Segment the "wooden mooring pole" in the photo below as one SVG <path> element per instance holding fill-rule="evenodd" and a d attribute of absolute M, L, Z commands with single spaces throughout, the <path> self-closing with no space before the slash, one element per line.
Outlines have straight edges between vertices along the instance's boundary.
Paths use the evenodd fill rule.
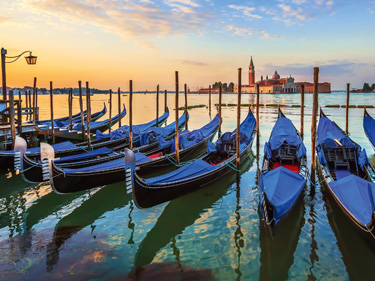
<path fill-rule="evenodd" d="M 259 116 L 259 108 L 260 92 L 260 85 L 258 84 L 256 84 L 256 129 L 258 136 L 260 132 L 259 131 L 259 121 L 260 123 Z"/>
<path fill-rule="evenodd" d="M 22 132 L 22 105 L 21 100 L 20 98 L 17 102 L 16 100 L 17 112 L 17 123 L 18 135 L 21 136 Z M 20 91 L 19 92 L 20 94 Z"/>
<path fill-rule="evenodd" d="M 188 107 L 187 102 L 187 84 L 184 84 L 184 90 L 185 104 L 184 108 L 185 122 L 185 130 L 188 130 L 188 126 L 187 113 L 187 105 Z"/>
<path fill-rule="evenodd" d="M 36 89 L 36 85 L 37 79 L 38 78 L 34 77 L 33 90 L 33 123 L 35 123 L 36 119 L 36 107 L 37 109 L 36 102 L 36 94 L 37 96 Z"/>
<path fill-rule="evenodd" d="M 85 125 L 84 120 L 83 109 L 82 92 L 82 86 L 81 81 L 78 81 L 79 85 L 79 100 L 81 115 L 80 113 L 81 117 L 81 127 L 82 139 L 85 140 Z"/>
<path fill-rule="evenodd" d="M 304 94 L 305 88 L 304 90 L 304 86 L 302 83 L 301 88 L 301 119 L 300 124 L 301 122 L 300 127 L 300 134 L 303 140 L 304 132 Z"/>
<path fill-rule="evenodd" d="M 209 113 L 211 116 L 211 85 L 209 85 Z"/>
<path fill-rule="evenodd" d="M 15 113 L 14 108 L 14 97 L 13 90 L 10 90 L 8 94 L 10 95 L 8 96 L 9 102 L 9 111 L 10 123 L 12 139 L 12 149 L 14 149 L 14 147 L 16 136 L 14 114 Z"/>
<path fill-rule="evenodd" d="M 112 89 L 110 89 L 109 92 L 109 132 L 111 132 L 112 122 Z"/>
<path fill-rule="evenodd" d="M 73 127 L 72 118 L 72 114 L 73 96 L 72 88 L 70 89 L 69 90 L 68 98 L 69 112 L 69 128 L 71 131 Z"/>
<path fill-rule="evenodd" d="M 178 71 L 175 71 L 175 143 L 176 159 L 176 163 L 178 164 L 180 163 L 179 154 L 179 137 L 178 118 L 178 111 L 179 105 L 178 107 L 179 101 L 178 102 L 179 88 L 179 80 Z"/>
<path fill-rule="evenodd" d="M 157 86 L 156 101 L 156 127 L 160 126 L 159 125 L 158 121 L 159 113 L 159 83 Z"/>
<path fill-rule="evenodd" d="M 346 108 L 346 131 L 345 129 L 347 136 L 349 133 L 349 120 L 348 122 L 349 114 L 349 108 L 350 92 L 350 83 L 347 83 L 347 91 Z"/>
<path fill-rule="evenodd" d="M 131 79 L 129 82 L 129 141 L 130 149 L 134 148 L 133 147 L 133 141 L 132 124 L 132 108 L 133 90 L 133 84 Z"/>
<path fill-rule="evenodd" d="M 221 107 L 222 99 L 222 87 L 220 84 L 219 93 L 219 113 L 218 111 L 219 115 L 219 121 L 218 136 L 220 139 L 221 133 L 222 117 Z"/>
<path fill-rule="evenodd" d="M 241 73 L 242 69 L 240 67 L 238 70 L 238 94 L 237 113 L 237 121 L 236 140 L 236 165 L 238 170 L 240 167 L 240 131 L 241 105 L 241 92 L 242 88 L 241 81 Z"/>
<path fill-rule="evenodd" d="M 87 122 L 86 120 L 87 126 L 87 130 L 86 128 L 87 135 L 87 139 L 88 151 L 91 151 L 91 140 L 90 131 L 91 113 L 91 102 L 90 95 L 89 82 L 86 82 L 86 99 L 87 117 Z"/>
<path fill-rule="evenodd" d="M 164 99 L 164 106 L 165 104 L 164 108 L 164 112 L 166 112 L 168 107 L 167 104 L 167 90 L 165 90 L 164 97 L 165 101 Z"/>
<path fill-rule="evenodd" d="M 311 181 L 314 185 L 315 183 L 315 164 L 316 156 L 315 158 L 316 152 L 315 154 L 316 146 L 316 132 L 317 134 L 316 127 L 317 120 L 318 106 L 318 86 L 319 68 L 315 66 L 314 71 L 314 77 L 313 98 L 313 104 L 311 132 Z"/>
<path fill-rule="evenodd" d="M 118 89 L 118 114 L 119 120 L 118 118 L 119 127 L 121 127 L 121 95 L 120 86 Z"/>
<path fill-rule="evenodd" d="M 32 112 L 31 107 L 32 109 L 31 100 L 31 92 L 29 89 L 28 94 L 28 109 L 29 107 L 28 114 L 29 112 L 28 116 L 29 120 L 31 120 L 31 116 Z"/>
<path fill-rule="evenodd" d="M 28 120 L 28 115 L 29 109 L 28 111 L 29 106 L 28 97 L 28 92 L 26 89 L 25 93 L 25 97 L 26 107 L 26 111 L 27 115 L 26 116 L 26 120 Z"/>
<path fill-rule="evenodd" d="M 53 84 L 51 80 L 50 83 L 50 107 L 51 123 L 51 127 L 52 139 L 52 143 L 55 144 L 55 140 L 54 123 L 54 119 L 53 102 Z"/>

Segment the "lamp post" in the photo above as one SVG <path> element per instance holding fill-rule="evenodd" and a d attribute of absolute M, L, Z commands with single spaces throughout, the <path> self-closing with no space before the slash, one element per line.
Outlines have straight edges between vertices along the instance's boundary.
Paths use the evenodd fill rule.
<path fill-rule="evenodd" d="M 2 78 L 2 87 L 3 95 L 3 99 L 5 102 L 7 98 L 6 95 L 6 77 L 5 64 L 8 63 L 12 63 L 18 60 L 23 54 L 28 53 L 29 53 L 29 56 L 25 56 L 25 57 L 27 64 L 32 65 L 36 64 L 37 56 L 33 56 L 31 51 L 25 51 L 19 55 L 10 57 L 5 55 L 7 54 L 7 50 L 3 48 L 1 50 L 1 58 Z M 13 59 L 10 61 L 6 61 L 6 59 Z"/>

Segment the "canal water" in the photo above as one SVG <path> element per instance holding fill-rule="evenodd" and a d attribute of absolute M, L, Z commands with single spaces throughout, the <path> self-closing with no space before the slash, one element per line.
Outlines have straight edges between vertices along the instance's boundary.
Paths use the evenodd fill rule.
<path fill-rule="evenodd" d="M 259 195 L 256 178 L 257 164 L 263 161 L 263 144 L 267 140 L 277 117 L 277 108 L 260 106 L 260 158 L 256 159 L 256 142 L 253 146 L 253 154 L 242 168 L 243 174 L 225 177 L 201 190 L 149 209 L 138 209 L 125 189 L 124 182 L 68 195 L 56 195 L 48 183 L 35 185 L 24 182 L 21 176 L 5 170 L 0 171 L 0 280 L 134 280 L 135 273 L 139 274 L 139 280 L 373 280 L 375 275 L 375 254 L 322 189 L 319 184 L 315 187 L 307 184 L 304 197 L 294 208 L 292 213 L 279 226 L 273 238 L 266 233 L 259 209 Z M 264 95 L 260 96 L 260 104 L 281 104 L 282 111 L 300 128 L 300 108 L 291 106 L 300 104 L 300 95 Z M 156 117 L 156 94 L 135 94 L 133 124 L 148 122 Z M 325 108 L 325 105 L 346 104 L 346 93 L 333 93 L 319 95 L 319 104 L 332 119 L 345 129 L 345 108 Z M 373 155 L 373 150 L 365 136 L 362 125 L 363 108 L 351 108 L 349 130 L 353 139 Z M 216 115 L 216 109 L 213 104 L 210 115 L 208 107 L 190 109 L 189 129 L 200 128 Z M 310 163 L 311 149 L 311 124 L 312 94 L 305 94 L 305 143 Z M 223 131 L 232 131 L 236 125 L 236 107 L 223 106 Z M 68 115 L 67 95 L 55 95 L 55 118 Z M 373 104 L 375 94 L 352 94 L 350 104 L 367 105 Z M 40 119 L 49 119 L 49 96 L 39 96 Z M 99 111 L 108 100 L 109 95 L 93 95 L 92 100 L 92 112 Z M 208 95 L 191 95 L 187 98 L 189 105 L 208 104 Z M 174 95 L 168 94 L 168 105 L 171 113 L 168 123 L 174 120 Z M 237 103 L 237 95 L 223 95 L 223 103 Z M 242 95 L 242 103 L 255 103 L 255 95 Z M 240 118 L 245 119 L 248 108 L 242 106 Z M 160 95 L 160 115 L 164 108 L 164 95 Z M 75 98 L 73 113 L 79 112 L 78 98 Z M 128 104 L 128 96 L 121 95 L 122 103 Z M 212 95 L 212 104 L 218 103 L 218 95 Z M 114 111 L 118 111 L 117 100 L 114 95 Z M 368 109 L 369 113 L 375 116 L 375 109 Z M 128 116 L 123 119 L 123 123 L 128 124 Z M 184 98 L 180 95 L 180 106 Z"/>

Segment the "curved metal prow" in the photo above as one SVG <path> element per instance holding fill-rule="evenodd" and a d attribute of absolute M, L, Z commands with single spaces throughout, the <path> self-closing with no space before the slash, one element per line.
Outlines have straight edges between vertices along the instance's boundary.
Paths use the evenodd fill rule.
<path fill-rule="evenodd" d="M 132 187 L 134 183 L 134 171 L 136 167 L 136 162 L 135 155 L 133 151 L 127 148 L 126 148 L 124 153 L 125 157 L 125 184 L 127 192 L 128 193 L 130 193 L 132 189 Z"/>
<path fill-rule="evenodd" d="M 40 142 L 41 161 L 42 163 L 42 171 L 43 181 L 46 181 L 51 179 L 52 175 L 52 169 L 51 160 L 52 162 L 55 158 L 55 153 L 53 147 L 47 143 L 42 142 L 41 144 Z"/>
<path fill-rule="evenodd" d="M 23 156 L 27 148 L 27 142 L 22 137 L 16 136 L 14 147 L 15 154 L 14 157 L 14 169 L 16 172 L 21 169 Z"/>

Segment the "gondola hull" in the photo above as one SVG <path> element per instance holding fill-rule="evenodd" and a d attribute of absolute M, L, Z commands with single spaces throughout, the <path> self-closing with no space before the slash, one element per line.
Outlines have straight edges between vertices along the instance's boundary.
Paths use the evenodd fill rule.
<path fill-rule="evenodd" d="M 85 190 L 104 185 L 106 185 L 126 180 L 125 179 L 125 170 L 124 166 L 118 168 L 98 170 L 97 171 L 79 172 L 70 175 L 68 174 L 64 174 L 63 170 L 56 166 L 55 163 L 52 163 L 51 182 L 55 192 L 60 193 L 70 193 Z M 217 131 L 214 131 L 208 138 L 192 147 L 182 150 L 180 154 L 180 159 L 184 161 L 191 160 L 191 158 L 198 153 L 200 155 L 207 149 L 207 141 L 212 139 Z M 168 160 L 164 158 L 159 162 L 160 166 L 154 165 L 146 165 L 147 163 L 138 164 L 141 170 L 144 166 L 146 171 L 154 171 L 155 169 L 159 172 L 166 168 L 173 167 L 175 166 Z"/>
<path fill-rule="evenodd" d="M 30 158 L 25 154 L 22 161 L 23 165 L 22 166 L 23 169 L 22 174 L 23 178 L 28 182 L 36 183 L 45 181 L 43 178 L 42 163 L 35 159 Z M 66 168 L 72 168 L 77 169 L 100 164 L 106 162 L 112 161 L 120 158 L 124 158 L 122 154 L 116 154 L 112 153 L 111 155 L 105 155 L 102 157 L 97 157 L 82 161 L 70 162 L 64 162 L 57 164 L 55 163 L 57 167 L 61 169 Z M 140 146 L 140 139 L 133 141 L 133 147 L 141 152 L 145 154 L 151 154 L 155 152 L 159 151 L 158 146 L 158 142 L 154 143 L 148 145 Z M 110 148 L 117 152 L 122 151 L 130 145 L 122 139 L 122 144 Z M 174 130 L 171 135 L 164 139 L 168 140 L 174 137 Z M 184 159 L 188 159 L 188 156 L 193 158 L 188 152 L 184 158 Z M 180 126 L 180 128 L 183 128 L 185 124 L 185 120 Z M 168 163 L 171 164 L 171 161 L 166 160 Z M 161 164 L 164 162 L 160 160 Z M 148 167 L 152 165 L 148 165 Z M 96 148 L 99 149 L 100 147 Z"/>
<path fill-rule="evenodd" d="M 318 157 L 316 157 L 317 175 L 318 173 L 319 180 L 322 184 L 320 185 L 323 186 L 323 191 L 332 198 L 340 209 L 343 214 L 350 220 L 351 224 L 355 226 L 362 234 L 362 235 L 366 240 L 371 241 L 375 248 L 375 222 L 373 217 L 371 221 L 368 225 L 364 225 L 355 218 L 347 209 L 342 203 L 331 188 L 327 180 L 329 176 L 325 171 L 324 167 L 320 162 Z"/>
<path fill-rule="evenodd" d="M 137 171 L 134 170 L 132 187 L 133 197 L 134 201 L 138 208 L 148 208 L 171 200 L 201 188 L 215 181 L 233 171 L 233 166 L 236 162 L 236 155 L 234 155 L 226 161 L 233 163 L 231 168 L 229 165 L 223 165 L 212 171 L 199 176 L 176 182 L 172 185 L 168 184 L 163 185 L 161 184 L 156 187 L 151 187 L 137 175 Z M 251 142 L 242 152 L 240 156 L 240 163 L 242 164 L 249 157 L 254 136 L 253 136 Z"/>

